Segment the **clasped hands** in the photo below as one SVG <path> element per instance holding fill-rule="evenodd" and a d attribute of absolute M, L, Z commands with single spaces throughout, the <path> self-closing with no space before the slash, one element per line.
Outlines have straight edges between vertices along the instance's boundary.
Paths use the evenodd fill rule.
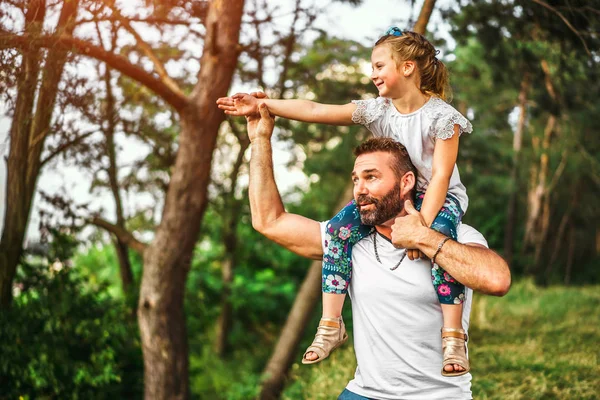
<path fill-rule="evenodd" d="M 225 114 L 235 116 L 245 116 L 247 117 L 254 114 L 258 114 L 259 110 L 259 105 L 263 103 L 259 99 L 266 99 L 269 97 L 263 92 L 254 92 L 250 93 L 237 93 L 232 96 L 219 98 L 217 101 L 218 108 L 224 110 Z"/>
<path fill-rule="evenodd" d="M 247 121 L 247 127 L 249 140 L 253 142 L 257 139 L 263 137 L 270 140 L 274 127 L 274 120 L 265 103 L 258 103 L 257 99 L 269 97 L 264 92 L 254 92 L 249 94 L 239 93 L 231 97 L 219 98 L 217 103 L 221 109 L 225 110 L 225 113 L 236 116 L 245 116 Z M 244 106 L 236 105 L 239 101 L 243 102 Z"/>

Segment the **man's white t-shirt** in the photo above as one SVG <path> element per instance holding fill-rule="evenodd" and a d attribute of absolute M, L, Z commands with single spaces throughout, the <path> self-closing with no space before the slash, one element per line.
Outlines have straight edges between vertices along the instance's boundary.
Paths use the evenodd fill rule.
<path fill-rule="evenodd" d="M 395 248 L 387 238 L 377 233 L 377 248 L 382 264 L 375 257 L 373 235 L 363 239 L 354 245 L 352 254 L 353 260 L 352 280 L 348 290 L 352 303 L 353 333 L 355 352 L 358 365 L 353 380 L 348 383 L 347 390 L 366 397 L 381 400 L 471 399 L 471 374 L 456 377 L 441 376 L 442 354 L 440 331 L 443 323 L 441 308 L 432 283 L 430 262 L 425 260 L 409 260 L 407 256 L 400 266 L 393 271 L 389 269 L 396 265 L 404 250 Z M 472 227 L 461 223 L 458 230 L 458 238 L 460 243 L 476 243 L 488 246 L 485 238 Z M 463 311 L 463 328 L 468 329 L 472 298 L 472 290 L 467 287 Z M 321 223 L 322 237 L 324 237 L 326 223 Z"/>

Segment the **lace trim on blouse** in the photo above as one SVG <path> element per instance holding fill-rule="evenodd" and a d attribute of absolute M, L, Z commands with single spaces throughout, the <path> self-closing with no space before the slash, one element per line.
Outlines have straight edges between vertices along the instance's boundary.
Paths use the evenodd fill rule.
<path fill-rule="evenodd" d="M 376 99 L 362 100 L 354 100 L 351 102 L 357 105 L 357 106 L 352 115 L 352 121 L 356 124 L 367 126 L 377 119 L 382 116 L 391 103 L 391 99 L 380 97 Z"/>
<path fill-rule="evenodd" d="M 432 97 L 423 107 L 421 110 L 415 112 L 423 111 L 432 122 L 429 129 L 432 136 L 437 139 L 447 140 L 454 135 L 454 125 L 459 125 L 459 136 L 463 133 L 472 133 L 473 128 L 470 122 L 466 118 L 450 105 L 443 100 L 437 97 Z M 375 99 L 361 100 L 354 100 L 351 102 L 357 105 L 352 115 L 352 121 L 357 124 L 367 126 L 382 116 L 388 110 L 392 103 L 389 98 L 379 97 Z"/>
<path fill-rule="evenodd" d="M 454 125 L 459 125 L 459 136 L 463 133 L 472 133 L 472 124 L 461 114 L 451 106 L 440 98 L 434 97 L 423 110 L 433 122 L 431 129 L 434 137 L 438 139 L 446 140 L 451 138 L 454 134 Z"/>

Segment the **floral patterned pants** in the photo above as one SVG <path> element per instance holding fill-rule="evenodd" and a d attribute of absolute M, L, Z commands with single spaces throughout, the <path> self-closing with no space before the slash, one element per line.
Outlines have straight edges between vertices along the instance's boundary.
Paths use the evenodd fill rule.
<path fill-rule="evenodd" d="M 354 200 L 349 203 L 335 216 L 329 222 L 326 227 L 325 248 L 322 271 L 322 289 L 323 293 L 345 294 L 351 280 L 352 270 L 352 248 L 355 243 L 369 235 L 374 231 L 374 227 L 361 224 L 358 208 Z M 444 270 L 435 263 L 431 271 L 432 281 L 441 304 L 461 304 L 464 300 L 465 288 Z M 457 199 L 448 194 L 444 204 L 431 226 L 431 228 L 455 240 L 457 239 L 457 227 L 464 215 Z M 417 211 L 421 209 L 424 196 L 424 192 L 417 192 L 415 207 Z"/>

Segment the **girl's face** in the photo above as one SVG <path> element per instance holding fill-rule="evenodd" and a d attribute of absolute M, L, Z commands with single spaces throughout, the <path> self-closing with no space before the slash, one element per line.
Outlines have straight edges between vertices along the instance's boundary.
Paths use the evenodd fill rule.
<path fill-rule="evenodd" d="M 379 95 L 383 97 L 394 98 L 400 97 L 405 83 L 401 72 L 395 61 L 392 57 L 392 51 L 388 45 L 382 44 L 373 49 L 371 58 L 372 64 L 372 71 L 371 78 L 373 82 L 379 90 Z"/>

